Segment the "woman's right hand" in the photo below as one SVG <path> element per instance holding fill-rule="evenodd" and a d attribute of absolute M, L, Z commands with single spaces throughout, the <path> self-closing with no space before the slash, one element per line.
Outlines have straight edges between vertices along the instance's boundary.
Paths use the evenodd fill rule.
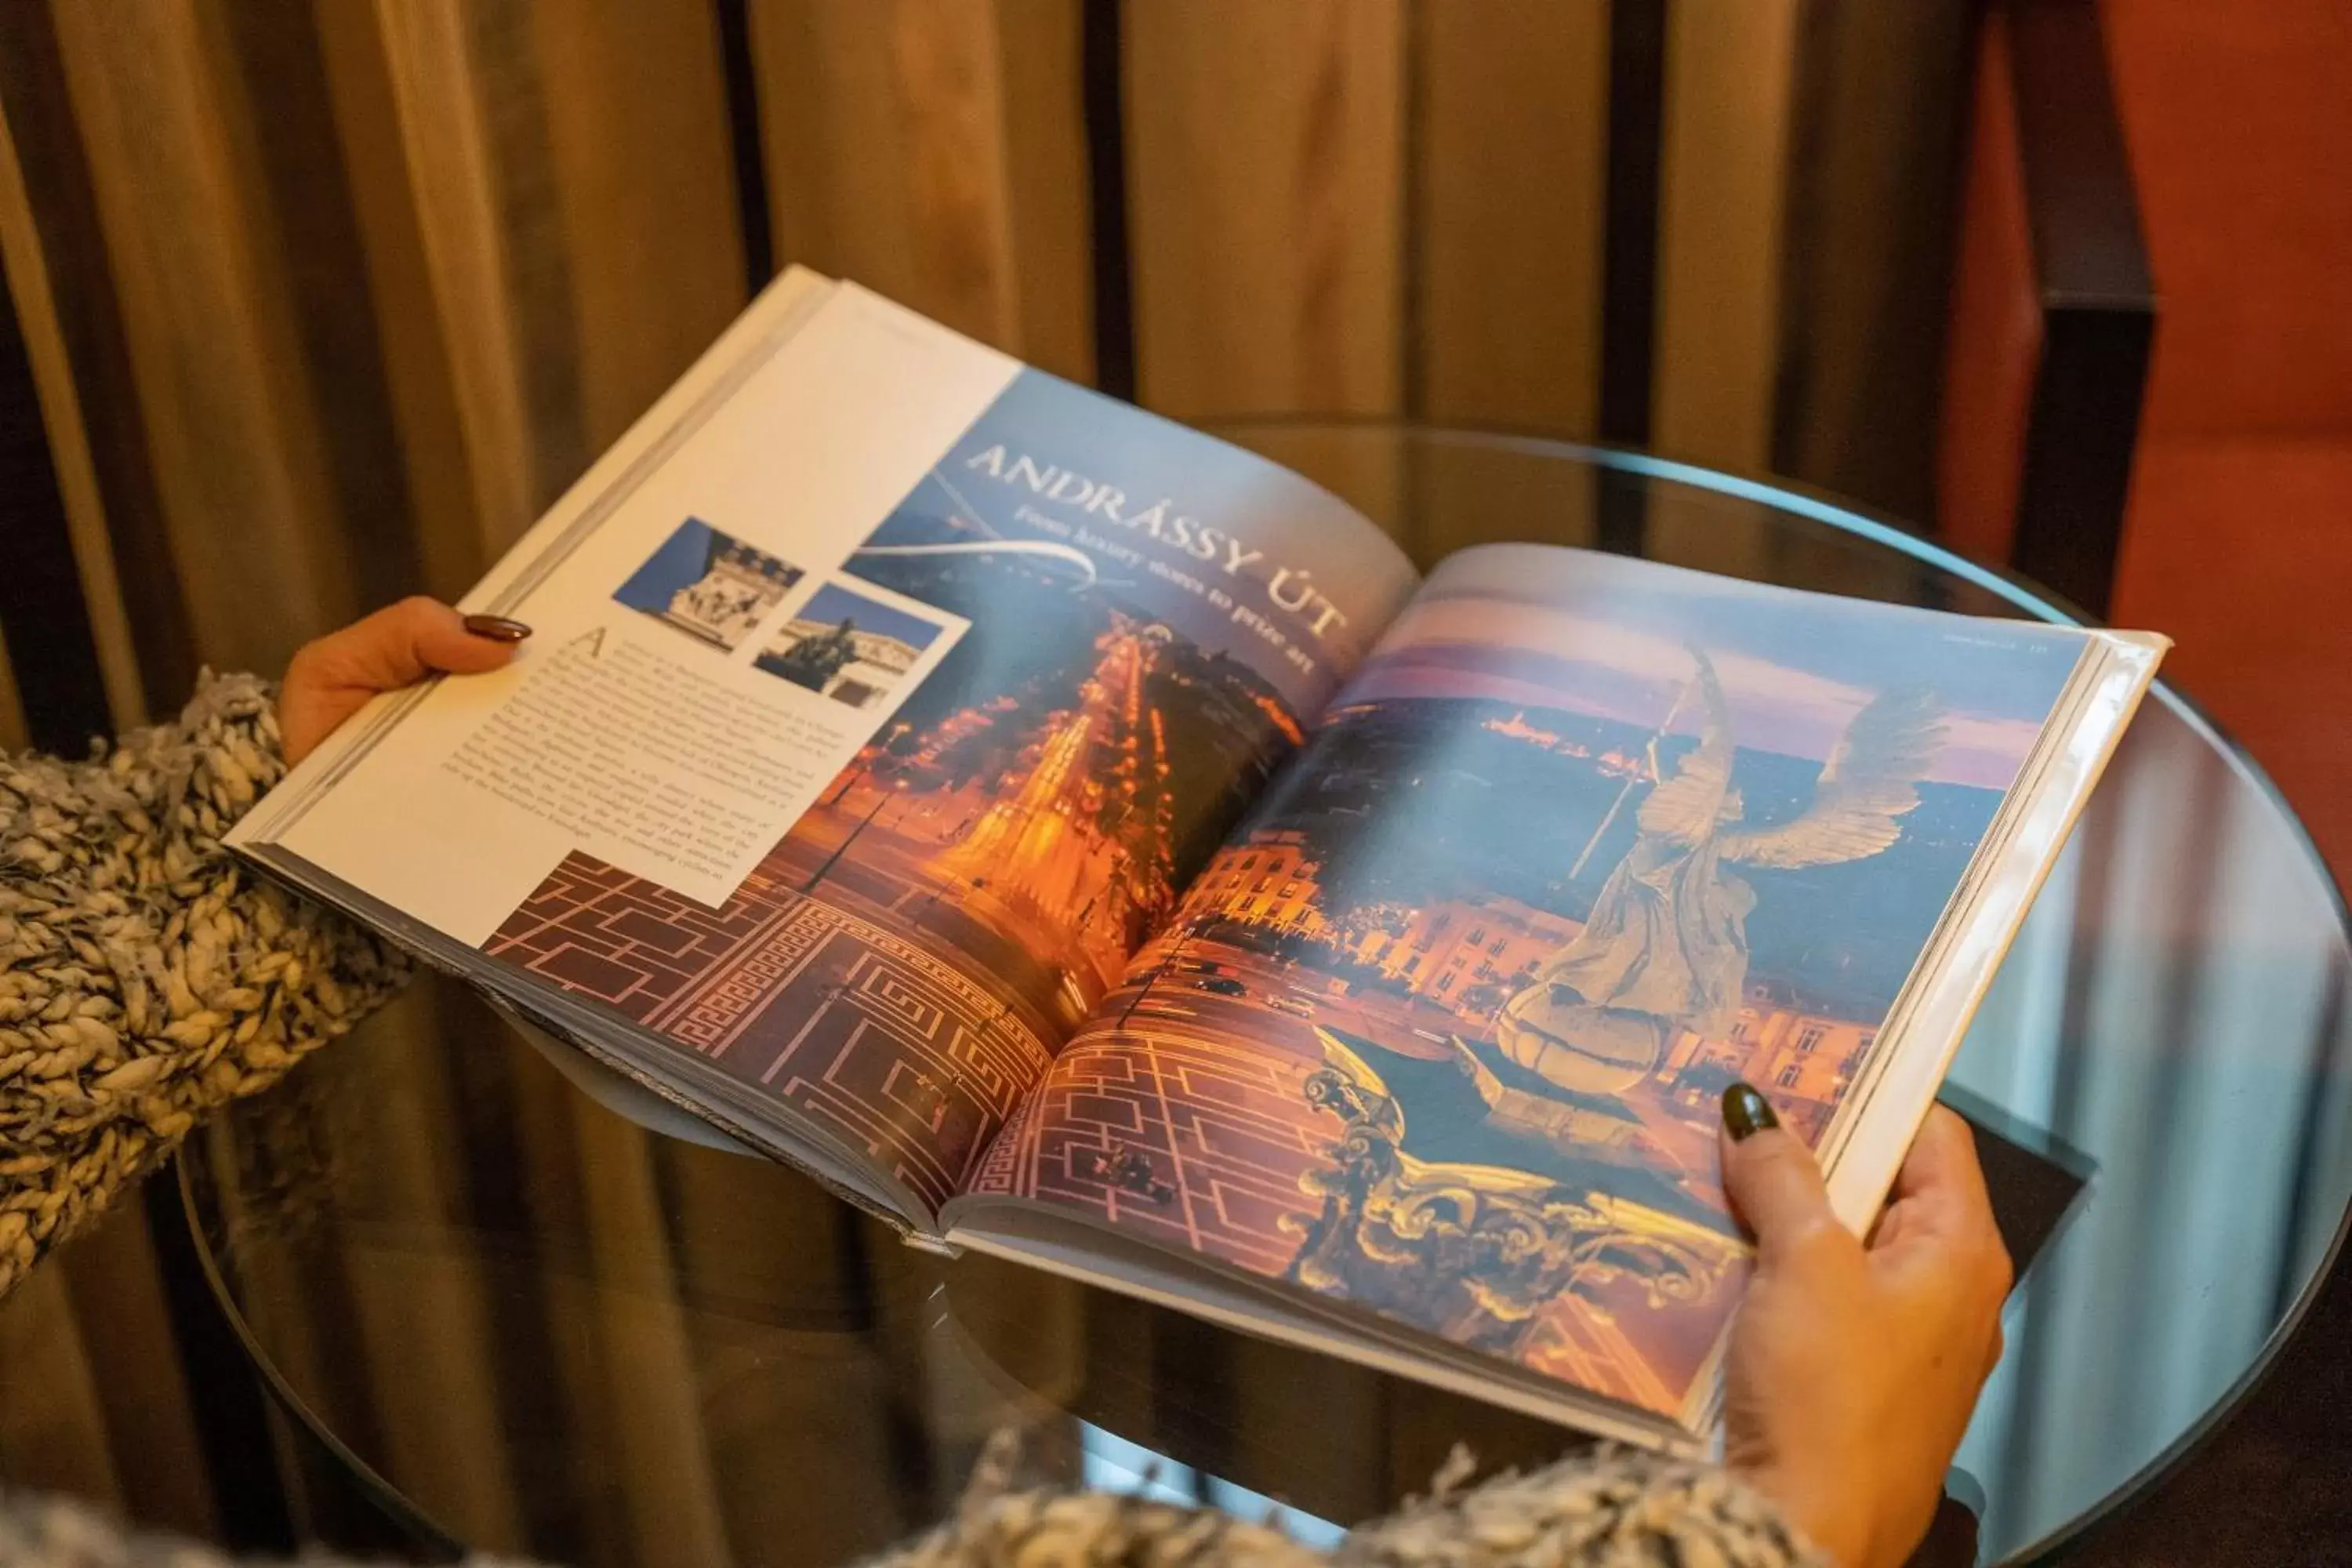
<path fill-rule="evenodd" d="M 1842 1568 L 1898 1568 L 1926 1533 L 1980 1389 L 2001 1353 L 2000 1314 L 2013 1272 L 1994 1221 L 1969 1128 L 1956 1113 L 1937 1105 L 1920 1129 L 1868 1244 L 1856 1239 L 1832 1215 L 1819 1171 L 1806 1145 L 1777 1124 L 1760 1093 L 1741 1083 L 1726 1093 L 1722 1152 L 1726 1188 L 1758 1240 L 1758 1264 L 1733 1331 L 1727 1373 L 1727 1466 L 1780 1505 L 1788 1518 Z"/>
<path fill-rule="evenodd" d="M 478 673 L 503 668 L 530 629 L 521 623 L 496 616 L 467 616 L 429 597 L 415 595 L 303 646 L 289 661 L 278 703 L 282 750 L 289 763 L 297 763 L 374 696 L 439 673 Z"/>

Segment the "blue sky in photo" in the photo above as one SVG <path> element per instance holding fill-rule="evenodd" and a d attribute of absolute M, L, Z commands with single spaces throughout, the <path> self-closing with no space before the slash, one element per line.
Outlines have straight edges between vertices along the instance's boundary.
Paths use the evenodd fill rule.
<path fill-rule="evenodd" d="M 1318 659 L 1324 679 L 1333 665 L 1360 658 L 1412 581 L 1403 555 L 1329 492 L 1262 457 L 1043 373 L 1024 370 L 900 503 L 901 513 L 966 518 L 1001 539 L 1053 539 L 1086 548 L 1073 534 L 1042 531 L 1018 515 L 1023 507 L 1128 549 L 1232 595 L 1236 605 L 1267 617 Z M 1318 708 L 1328 688 L 1305 679 L 1254 633 L 1203 596 L 1100 551 L 1089 550 L 1106 589 L 1207 650 L 1226 652 L 1248 663 L 1301 709 Z M 1075 473 L 1126 497 L 1121 516 L 1138 518 L 1158 502 L 1192 521 L 1192 536 L 1215 530 L 1216 548 L 1202 556 L 1073 502 L 1050 500 L 969 465 L 1000 444 L 1007 457 Z M 1273 605 L 1266 589 L 1274 571 L 1286 566 L 1307 578 L 1346 617 L 1313 636 L 1299 615 Z M 1230 573 L 1227 540 L 1255 557 Z"/>
<path fill-rule="evenodd" d="M 1823 760 L 1856 713 L 1876 695 L 1912 685 L 1932 691 L 1943 713 L 1943 740 L 1927 776 L 1979 787 L 2007 788 L 2080 658 L 2085 640 L 2078 630 L 1959 616 L 1764 586 L 1614 556 L 1496 545 L 1459 554 L 1444 563 L 1349 692 L 1350 701 L 1392 697 L 1478 697 L 1654 726 L 1675 712 L 1676 731 L 1696 736 L 1705 724 L 1704 710 L 1680 700 L 1696 673 L 1693 647 L 1704 649 L 1720 679 L 1737 742 L 1744 748 Z"/>
<path fill-rule="evenodd" d="M 657 615 L 667 611 L 676 592 L 703 576 L 712 540 L 727 538 L 698 519 L 688 518 L 614 594 L 614 600 L 631 608 Z"/>
<path fill-rule="evenodd" d="M 1670 566 L 1596 553 L 1568 554 L 1520 546 L 1498 546 L 1457 556 L 1433 577 L 1429 597 L 1473 596 L 1539 606 L 1654 637 L 1697 641 L 1715 656 L 1743 655 L 1795 672 L 1875 691 L 1914 683 L 1930 686 L 1954 710 L 1980 715 L 2042 720 L 2084 648 L 2084 636 L 2072 628 L 1936 612 L 1832 595 L 1777 588 Z"/>
<path fill-rule="evenodd" d="M 845 617 L 854 620 L 856 629 L 895 637 L 919 650 L 928 647 L 942 629 L 939 624 L 887 605 L 842 585 L 829 583 L 821 587 L 793 618 L 836 625 Z"/>

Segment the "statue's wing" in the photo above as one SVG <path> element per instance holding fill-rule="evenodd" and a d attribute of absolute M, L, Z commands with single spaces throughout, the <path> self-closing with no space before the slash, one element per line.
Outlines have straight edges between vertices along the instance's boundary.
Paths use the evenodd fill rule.
<path fill-rule="evenodd" d="M 1899 818 L 1919 805 L 1916 784 L 1926 773 L 1943 738 L 1943 710 L 1934 696 L 1924 689 L 1906 688 L 1882 693 L 1855 715 L 1821 770 L 1812 805 L 1798 818 L 1769 827 L 1727 833 L 1719 843 L 1722 858 L 1752 866 L 1792 868 L 1842 863 L 1875 855 L 1895 842 L 1900 832 Z"/>
<path fill-rule="evenodd" d="M 1700 744 L 1683 757 L 1672 777 L 1661 780 L 1644 799 L 1637 816 L 1642 833 L 1683 843 L 1696 843 L 1715 828 L 1729 783 L 1735 756 L 1727 701 L 1716 671 L 1704 652 L 1695 647 L 1691 650 L 1696 666 L 1696 688 L 1705 710 Z"/>

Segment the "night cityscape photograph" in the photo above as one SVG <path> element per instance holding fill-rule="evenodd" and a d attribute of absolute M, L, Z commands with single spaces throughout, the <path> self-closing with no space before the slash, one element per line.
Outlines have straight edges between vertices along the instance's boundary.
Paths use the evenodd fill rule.
<path fill-rule="evenodd" d="M 1147 596 L 1080 582 L 1054 556 L 983 549 L 894 554 L 891 550 L 993 542 L 952 510 L 908 505 L 879 529 L 856 568 L 869 584 L 966 618 L 971 627 L 721 909 L 713 912 L 580 854 L 569 857 L 488 944 L 487 951 L 612 1005 L 897 1163 L 898 1179 L 925 1205 L 941 1204 L 1058 1047 L 1114 984 L 1148 933 L 1172 916 L 1181 891 L 1302 736 L 1280 691 L 1237 658 L 1202 650 L 1154 616 Z"/>
<path fill-rule="evenodd" d="M 1438 603 L 1412 610 L 1280 778 L 1192 884 L 1182 906 L 1070 1047 L 980 1174 L 982 1186 L 1085 1209 L 1122 1228 L 1345 1300 L 1664 1415 L 1680 1414 L 1717 1343 L 1745 1254 L 1716 1176 L 1717 1100 L 1736 1078 L 1761 1087 L 1792 1131 L 1819 1143 L 1876 1048 L 1879 1031 L 1985 835 L 2063 671 L 2030 648 L 2005 708 L 1958 710 L 1919 680 L 1830 682 L 1802 666 L 1820 627 L 1798 633 L 1799 655 L 1774 664 L 1767 625 L 1727 646 L 1585 632 L 1504 603 Z M 1857 645 L 1828 655 L 1867 670 L 1878 658 Z"/>

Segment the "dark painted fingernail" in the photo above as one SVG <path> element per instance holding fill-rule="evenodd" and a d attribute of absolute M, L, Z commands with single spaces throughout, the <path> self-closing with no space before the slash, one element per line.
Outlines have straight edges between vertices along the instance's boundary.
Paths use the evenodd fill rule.
<path fill-rule="evenodd" d="M 493 615 L 472 614 L 463 616 L 463 626 L 470 635 L 501 644 L 513 645 L 523 641 L 531 635 L 531 629 L 528 625 L 513 619 Z"/>
<path fill-rule="evenodd" d="M 1734 1142 L 1741 1142 L 1759 1131 L 1779 1126 L 1778 1118 L 1769 1102 L 1758 1089 L 1744 1081 L 1736 1081 L 1724 1090 L 1721 1105 L 1723 1120 Z"/>

